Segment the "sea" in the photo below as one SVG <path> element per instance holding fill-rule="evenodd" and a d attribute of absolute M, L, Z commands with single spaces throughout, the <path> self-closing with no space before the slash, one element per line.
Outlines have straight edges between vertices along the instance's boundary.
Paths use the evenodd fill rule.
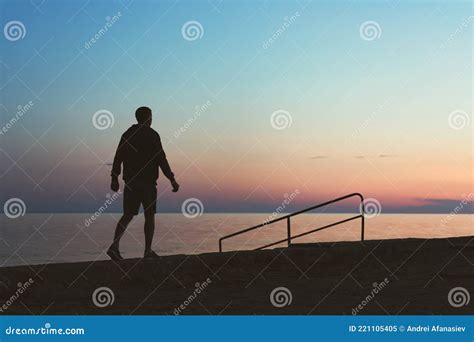
<path fill-rule="evenodd" d="M 93 214 L 83 213 L 31 213 L 14 219 L 0 214 L 0 267 L 56 263 L 69 263 L 86 261 L 107 260 L 105 252 L 112 241 L 115 228 L 121 214 L 103 213 L 91 220 Z M 156 225 L 154 243 L 154 249 L 159 255 L 196 254 L 219 252 L 219 238 L 237 231 L 265 222 L 275 217 L 265 213 L 222 213 L 185 216 L 179 213 L 164 213 L 156 215 Z M 474 235 L 474 215 L 424 214 L 382 214 L 365 219 L 365 240 L 412 238 L 434 238 L 468 236 Z M 250 250 L 287 238 L 287 220 L 279 222 L 223 241 L 223 251 Z M 360 218 L 352 221 L 293 240 L 293 243 L 304 243 L 350 241 L 359 241 L 361 234 L 361 225 Z M 135 258 L 142 257 L 144 248 L 143 216 L 139 215 L 132 221 L 121 242 L 120 248 L 124 258 Z M 291 234 L 296 235 L 354 216 L 356 214 L 302 214 L 291 219 Z M 285 247 L 284 243 L 274 247 Z"/>

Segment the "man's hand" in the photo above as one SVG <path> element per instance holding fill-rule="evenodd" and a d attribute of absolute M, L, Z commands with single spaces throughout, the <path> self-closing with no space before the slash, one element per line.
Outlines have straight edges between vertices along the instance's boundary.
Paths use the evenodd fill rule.
<path fill-rule="evenodd" d="M 119 184 L 118 177 L 116 177 L 112 176 L 111 189 L 113 192 L 117 192 L 119 189 Z"/>
<path fill-rule="evenodd" d="M 173 180 L 172 182 L 171 180 L 172 190 L 174 192 L 178 192 L 180 187 L 180 185 L 175 181 L 177 180 Z"/>

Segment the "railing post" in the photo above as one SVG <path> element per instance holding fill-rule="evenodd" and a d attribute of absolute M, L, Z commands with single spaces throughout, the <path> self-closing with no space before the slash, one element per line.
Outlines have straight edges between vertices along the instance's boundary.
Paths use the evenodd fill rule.
<path fill-rule="evenodd" d="M 287 233 L 288 247 L 290 247 L 291 243 L 291 224 L 290 217 L 288 217 L 287 220 Z"/>
<path fill-rule="evenodd" d="M 360 206 L 361 210 L 361 239 L 362 243 L 364 241 L 364 237 L 365 221 L 365 206 L 364 199 L 362 198 Z"/>

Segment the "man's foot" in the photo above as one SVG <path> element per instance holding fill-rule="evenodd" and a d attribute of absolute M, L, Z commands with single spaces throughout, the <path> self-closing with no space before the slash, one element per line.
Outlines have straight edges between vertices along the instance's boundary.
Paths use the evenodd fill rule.
<path fill-rule="evenodd" d="M 146 251 L 144 255 L 144 259 L 147 260 L 159 260 L 160 258 L 160 256 L 158 254 L 153 251 Z"/>
<path fill-rule="evenodd" d="M 110 249 L 107 251 L 107 255 L 114 261 L 121 261 L 125 259 L 121 256 L 121 255 L 119 251 L 115 249 Z"/>

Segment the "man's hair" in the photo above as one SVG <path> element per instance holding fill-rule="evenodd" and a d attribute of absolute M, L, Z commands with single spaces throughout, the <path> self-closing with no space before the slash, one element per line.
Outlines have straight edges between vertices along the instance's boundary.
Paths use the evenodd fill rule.
<path fill-rule="evenodd" d="M 138 123 L 144 123 L 149 120 L 150 120 L 152 116 L 152 112 L 150 108 L 148 107 L 140 107 L 136 110 L 135 114 L 136 120 L 137 118 Z"/>

